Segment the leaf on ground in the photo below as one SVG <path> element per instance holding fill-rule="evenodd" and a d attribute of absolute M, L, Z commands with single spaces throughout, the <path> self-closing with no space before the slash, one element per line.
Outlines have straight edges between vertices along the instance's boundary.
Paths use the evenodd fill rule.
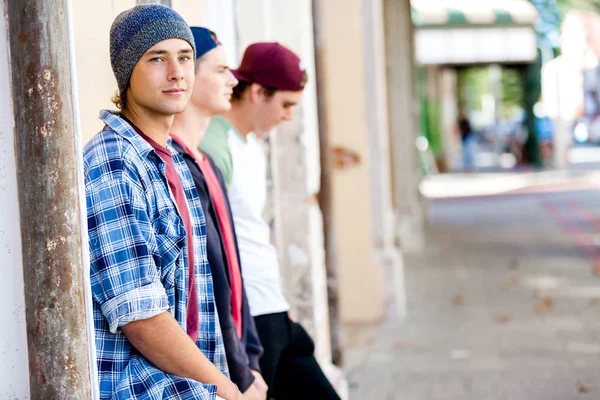
<path fill-rule="evenodd" d="M 511 315 L 505 314 L 500 316 L 497 319 L 498 323 L 505 324 L 511 321 L 512 319 Z"/>
<path fill-rule="evenodd" d="M 454 296 L 452 301 L 454 305 L 463 305 L 464 303 L 464 296 L 460 294 L 458 294 Z"/>
<path fill-rule="evenodd" d="M 536 305 L 535 310 L 536 313 L 541 314 L 545 313 L 552 309 L 554 305 L 554 299 L 550 297 L 547 297 L 544 299 Z"/>
<path fill-rule="evenodd" d="M 547 294 L 545 290 L 544 289 L 540 289 L 536 291 L 536 295 L 535 293 L 536 298 L 541 300 L 546 298 L 547 296 Z"/>
<path fill-rule="evenodd" d="M 517 276 L 515 276 L 513 277 L 504 283 L 504 286 L 506 290 L 509 290 L 518 286 L 520 278 Z"/>
<path fill-rule="evenodd" d="M 586 384 L 580 383 L 579 386 L 579 392 L 582 393 L 587 393 L 591 392 L 592 389 L 591 386 L 590 386 Z"/>
<path fill-rule="evenodd" d="M 600 276 L 600 263 L 599 263 L 595 265 L 594 264 L 593 270 L 593 274 L 596 276 Z"/>

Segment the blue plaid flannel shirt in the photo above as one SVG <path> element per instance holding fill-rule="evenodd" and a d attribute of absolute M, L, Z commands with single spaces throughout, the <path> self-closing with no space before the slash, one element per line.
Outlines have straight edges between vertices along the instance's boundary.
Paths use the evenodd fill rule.
<path fill-rule="evenodd" d="M 177 211 L 166 181 L 165 164 L 149 144 L 134 131 L 129 124 L 112 112 L 102 111 L 100 117 L 107 126 L 85 146 L 84 161 L 94 318 L 100 393 L 101 399 L 215 399 L 217 386 L 201 383 L 162 372 L 136 351 L 119 328 L 130 322 L 149 318 L 166 311 L 170 312 L 185 332 L 188 289 L 187 255 L 184 225 Z M 206 230 L 204 217 L 192 177 L 183 159 L 168 143 L 188 202 L 194 233 L 195 282 L 197 286 L 199 309 L 199 333 L 197 345 L 211 362 L 228 376 L 225 353 L 214 299 L 212 279 L 206 256 Z"/>

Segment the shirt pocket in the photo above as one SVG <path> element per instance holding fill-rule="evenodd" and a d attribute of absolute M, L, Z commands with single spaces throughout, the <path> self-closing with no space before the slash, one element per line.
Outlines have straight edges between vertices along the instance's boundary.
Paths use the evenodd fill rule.
<path fill-rule="evenodd" d="M 169 303 L 172 305 L 171 293 L 174 293 L 177 269 L 178 265 L 183 265 L 183 259 L 185 246 L 186 234 L 181 218 L 172 210 L 166 210 L 154 219 L 153 224 L 155 234 L 157 254 L 155 254 L 157 267 L 160 274 L 160 279 L 169 296 Z"/>

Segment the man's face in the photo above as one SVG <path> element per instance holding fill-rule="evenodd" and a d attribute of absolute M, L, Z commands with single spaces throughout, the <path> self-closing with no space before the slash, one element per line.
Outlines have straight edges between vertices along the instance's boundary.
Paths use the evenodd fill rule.
<path fill-rule="evenodd" d="M 218 46 L 202 56 L 196 69 L 195 82 L 191 101 L 194 106 L 211 116 L 217 115 L 223 112 L 228 111 L 231 107 L 230 100 L 233 89 L 237 84 L 237 80 L 230 71 L 227 65 L 225 51 L 223 46 Z"/>
<path fill-rule="evenodd" d="M 194 64 L 192 47 L 188 42 L 181 39 L 169 39 L 157 43 L 144 53 L 134 68 L 130 80 L 130 85 L 127 92 L 127 108 L 153 114 L 170 115 L 181 113 L 189 102 L 194 82 Z"/>
<path fill-rule="evenodd" d="M 258 93 L 256 102 L 255 125 L 254 131 L 259 137 L 263 137 L 269 133 L 273 128 L 282 122 L 291 120 L 293 115 L 293 107 L 301 101 L 302 91 L 276 91 L 271 97 L 267 97 L 261 87 Z"/>

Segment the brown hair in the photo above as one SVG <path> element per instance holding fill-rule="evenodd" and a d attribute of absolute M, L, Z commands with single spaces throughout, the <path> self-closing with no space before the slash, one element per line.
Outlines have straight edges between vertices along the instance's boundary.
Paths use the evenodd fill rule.
<path fill-rule="evenodd" d="M 300 84 L 299 86 L 303 88 L 304 88 L 306 84 L 308 81 L 308 75 L 305 69 L 301 78 Z"/>
<path fill-rule="evenodd" d="M 122 110 L 127 107 L 127 102 L 126 91 L 125 93 L 121 93 L 117 90 L 111 100 L 114 103 L 118 110 Z"/>
<path fill-rule="evenodd" d="M 231 102 L 238 102 L 242 99 L 244 94 L 247 90 L 252 84 L 251 82 L 239 81 L 239 83 L 233 88 L 233 92 L 231 98 Z M 275 93 L 278 89 L 272 87 L 264 86 L 260 86 L 264 90 L 266 98 L 271 98 Z"/>

